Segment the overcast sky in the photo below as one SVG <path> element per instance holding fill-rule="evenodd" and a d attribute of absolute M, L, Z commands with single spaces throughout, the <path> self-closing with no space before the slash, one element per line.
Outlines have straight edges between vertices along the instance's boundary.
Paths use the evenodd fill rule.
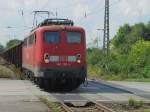
<path fill-rule="evenodd" d="M 51 11 L 55 13 L 57 10 L 58 14 L 58 17 L 60 17 L 72 19 L 75 21 L 75 25 L 84 27 L 86 31 L 87 35 L 87 43 L 91 42 L 94 38 L 99 37 L 101 42 L 103 37 L 103 32 L 99 31 L 96 30 L 99 28 L 103 28 L 104 20 L 104 0 L 0 0 L 0 43 L 4 45 L 5 45 L 8 40 L 14 38 L 23 39 L 26 34 L 30 31 L 30 27 L 32 27 L 33 18 L 33 14 L 32 11 L 37 10 L 46 10 Z M 110 34 L 111 38 L 113 37 L 119 27 L 125 23 L 128 23 L 133 24 L 138 22 L 142 22 L 147 23 L 150 19 L 150 0 L 110 0 Z M 42 19 L 40 16 L 37 18 Z M 23 10 L 23 17 L 22 14 L 22 10 Z M 54 16 L 50 15 L 52 16 L 50 17 L 56 17 Z"/>

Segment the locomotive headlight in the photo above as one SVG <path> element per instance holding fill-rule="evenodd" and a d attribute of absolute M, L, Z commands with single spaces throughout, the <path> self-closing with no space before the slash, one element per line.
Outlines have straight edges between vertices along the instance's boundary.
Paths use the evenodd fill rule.
<path fill-rule="evenodd" d="M 81 59 L 80 61 L 78 58 L 77 63 L 81 63 Z"/>
<path fill-rule="evenodd" d="M 45 59 L 45 63 L 49 63 L 49 60 L 47 59 Z"/>
<path fill-rule="evenodd" d="M 44 56 L 44 61 L 45 63 L 49 63 L 50 62 L 49 58 L 49 54 L 47 53 L 45 53 Z"/>

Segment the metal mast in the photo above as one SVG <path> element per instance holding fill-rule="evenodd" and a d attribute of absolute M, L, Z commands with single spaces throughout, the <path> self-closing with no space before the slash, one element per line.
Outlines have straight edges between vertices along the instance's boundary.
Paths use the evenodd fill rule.
<path fill-rule="evenodd" d="M 103 47 L 104 53 L 107 53 L 108 55 L 109 49 L 109 0 L 105 0 L 105 8 L 104 21 L 104 32 L 103 43 Z"/>

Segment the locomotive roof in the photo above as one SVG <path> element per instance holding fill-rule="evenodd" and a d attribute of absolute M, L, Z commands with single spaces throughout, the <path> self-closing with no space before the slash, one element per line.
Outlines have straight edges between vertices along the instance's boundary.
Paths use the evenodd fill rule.
<path fill-rule="evenodd" d="M 49 29 L 53 30 L 52 29 L 58 30 L 63 29 L 61 30 L 67 29 L 82 30 L 83 30 L 83 28 L 75 26 L 74 27 L 74 22 L 71 20 L 67 19 L 53 18 L 51 19 L 46 19 L 38 25 L 35 29 L 31 30 L 31 33 L 36 31 L 44 29 L 42 30 L 46 29 L 44 30 Z"/>
<path fill-rule="evenodd" d="M 48 25 L 46 26 L 42 26 L 35 29 L 30 33 L 32 33 L 36 31 L 47 30 L 71 30 L 84 31 L 84 29 L 82 27 L 74 26 L 60 25 Z"/>
<path fill-rule="evenodd" d="M 52 19 L 46 19 L 37 26 L 38 27 L 48 25 L 64 25 L 73 26 L 74 24 L 74 22 L 72 20 L 66 19 L 54 18 L 50 18 Z"/>

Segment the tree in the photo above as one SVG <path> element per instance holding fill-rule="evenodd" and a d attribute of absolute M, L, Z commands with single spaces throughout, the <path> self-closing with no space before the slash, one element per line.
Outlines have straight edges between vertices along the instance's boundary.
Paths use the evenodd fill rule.
<path fill-rule="evenodd" d="M 88 49 L 88 66 L 90 69 L 90 73 L 98 73 L 101 78 L 114 79 L 118 80 L 131 79 L 135 79 L 150 78 L 150 31 L 150 21 L 148 24 L 138 23 L 134 25 L 131 26 L 131 25 L 126 24 L 120 27 L 120 28 L 115 36 L 112 40 L 110 44 L 112 45 L 108 56 L 103 55 L 102 50 L 91 48 L 93 49 Z M 94 72 L 96 71 L 101 71 L 99 72 Z"/>
<path fill-rule="evenodd" d="M 128 41 L 131 45 L 132 44 L 136 43 L 137 41 L 142 39 L 143 38 L 144 38 L 146 32 L 146 28 L 144 24 L 142 23 L 138 23 L 140 24 L 134 24 L 136 25 L 132 26 L 132 32 L 129 34 Z"/>
<path fill-rule="evenodd" d="M 147 25 L 148 30 L 150 31 L 150 20 Z"/>
<path fill-rule="evenodd" d="M 119 47 L 122 46 L 123 43 L 125 43 L 127 35 L 130 33 L 131 29 L 132 28 L 128 25 L 130 24 L 125 24 L 124 26 L 120 27 L 118 31 L 113 40 L 113 43 L 115 47 Z"/>
<path fill-rule="evenodd" d="M 148 29 L 145 24 L 141 23 L 139 23 L 132 26 L 130 26 L 127 24 L 123 25 L 125 26 L 120 27 L 119 31 L 118 31 L 113 40 L 113 46 L 114 44 L 115 48 L 119 48 L 119 50 L 123 53 L 124 53 L 128 54 L 131 49 L 132 45 L 136 43 L 137 41 L 141 40 L 146 37 L 147 37 Z"/>
<path fill-rule="evenodd" d="M 13 40 L 9 40 L 6 45 L 7 50 L 8 49 L 20 43 L 21 41 L 22 40 L 14 39 Z"/>

